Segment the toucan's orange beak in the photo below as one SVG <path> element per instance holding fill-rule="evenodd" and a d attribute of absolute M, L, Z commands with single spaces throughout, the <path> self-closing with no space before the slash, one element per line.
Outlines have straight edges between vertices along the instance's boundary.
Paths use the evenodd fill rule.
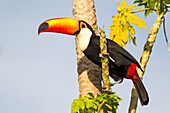
<path fill-rule="evenodd" d="M 43 32 L 50 32 L 61 33 L 70 35 L 74 35 L 78 33 L 79 33 L 80 29 L 79 31 L 79 21 L 75 19 L 67 18 L 56 18 L 48 20 L 47 20 L 40 25 L 38 30 L 38 34 L 42 33 Z"/>

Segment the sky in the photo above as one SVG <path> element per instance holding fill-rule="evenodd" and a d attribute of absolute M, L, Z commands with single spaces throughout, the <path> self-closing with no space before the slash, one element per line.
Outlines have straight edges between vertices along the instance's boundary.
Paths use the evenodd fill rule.
<path fill-rule="evenodd" d="M 0 9 L 0 82 L 0 113 L 67 113 L 71 112 L 71 104 L 73 100 L 79 97 L 78 80 L 76 57 L 76 49 L 74 37 L 60 34 L 42 34 L 38 37 L 38 26 L 45 20 L 56 17 L 73 17 L 72 12 L 72 0 L 1 0 Z M 146 106 L 142 106 L 138 103 L 137 113 L 169 113 L 170 100 L 169 96 L 170 92 L 170 52 L 167 48 L 163 31 L 163 27 L 161 26 L 148 63 L 144 77 L 144 83 L 149 94 L 150 100 L 149 104 Z M 115 0 L 109 0 L 105 1 L 101 0 L 96 0 L 95 3 L 97 19 L 97 23 L 99 27 L 105 26 L 106 35 L 109 37 L 110 29 L 109 25 L 112 23 L 112 15 L 117 14 L 117 5 Z M 118 110 L 118 113 L 127 113 L 130 101 L 132 82 L 129 80 L 124 80 L 124 82 L 113 87 L 112 90 L 123 99 L 120 103 Z M 142 54 L 143 48 L 150 30 L 149 31 L 143 28 L 137 28 L 135 25 L 136 32 L 135 36 L 137 37 L 137 47 L 132 44 L 127 44 L 125 48 L 127 50 L 139 61 Z M 156 18 L 156 13 L 150 14 L 146 19 L 142 13 L 136 14 L 141 18 L 145 20 L 146 26 L 150 29 Z M 170 15 L 168 12 L 165 17 L 166 19 L 166 27 L 167 35 L 170 41 L 170 26 Z M 132 2 L 132 0 L 127 0 L 129 6 Z"/>

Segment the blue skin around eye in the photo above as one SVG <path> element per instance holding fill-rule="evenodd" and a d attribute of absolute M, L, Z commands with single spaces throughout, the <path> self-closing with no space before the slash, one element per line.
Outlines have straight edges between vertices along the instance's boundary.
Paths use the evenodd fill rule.
<path fill-rule="evenodd" d="M 81 28 L 85 28 L 85 25 L 84 24 L 80 25 L 83 27 Z"/>

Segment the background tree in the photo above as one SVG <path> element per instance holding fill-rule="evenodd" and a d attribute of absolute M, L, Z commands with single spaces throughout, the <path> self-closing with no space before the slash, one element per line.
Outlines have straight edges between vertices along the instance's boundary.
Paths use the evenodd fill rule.
<path fill-rule="evenodd" d="M 26 110 L 30 113 L 47 113 L 51 112 L 62 113 L 70 113 L 70 106 L 74 98 L 77 98 L 78 94 L 78 86 L 76 68 L 75 62 L 76 58 L 75 51 L 75 43 L 73 37 L 59 34 L 48 34 L 37 36 L 37 30 L 40 23 L 47 19 L 55 17 L 72 17 L 72 0 L 46 0 L 42 2 L 42 0 L 28 0 L 30 1 L 22 0 L 4 0 L 1 5 L 0 9 L 1 19 L 0 23 L 1 27 L 0 50 L 0 91 L 1 91 L 0 96 L 0 113 L 22 113 Z M 137 110 L 138 113 L 168 113 L 169 109 L 169 104 L 170 98 L 168 98 L 170 92 L 169 88 L 170 84 L 169 81 L 170 77 L 169 74 L 170 54 L 167 50 L 163 34 L 161 27 L 156 39 L 151 57 L 147 65 L 147 69 L 145 73 L 145 83 L 150 95 L 152 98 L 148 107 L 141 107 L 139 103 Z M 116 14 L 117 9 L 116 0 L 96 0 L 95 5 L 97 12 L 97 18 L 98 26 L 102 27 L 104 23 L 107 36 L 109 36 L 109 26 L 112 21 L 111 14 Z M 113 90 L 124 99 L 120 103 L 118 113 L 126 113 L 127 111 L 131 83 L 131 82 L 126 80 L 121 84 L 113 87 Z M 144 29 L 140 29 L 136 34 L 138 49 L 131 44 L 126 45 L 127 50 L 131 53 L 139 60 L 141 52 L 142 44 L 146 42 L 146 39 L 149 33 Z M 155 12 L 146 17 L 147 27 L 150 29 L 156 18 Z M 169 19 L 170 17 L 169 13 L 166 14 L 167 35 L 170 36 L 169 29 L 170 23 Z M 127 0 L 128 4 L 132 4 L 133 0 Z M 143 12 L 136 15 L 142 17 Z"/>
<path fill-rule="evenodd" d="M 101 82 L 101 72 L 98 67 L 98 66 L 93 63 L 86 57 L 84 55 L 81 51 L 78 45 L 78 42 L 76 38 L 75 37 L 76 45 L 77 55 L 77 59 L 78 71 L 77 69 L 79 76 L 78 75 L 79 86 L 80 96 L 86 96 L 88 92 L 90 92 L 94 94 L 94 95 L 101 94 L 102 89 Z M 80 20 L 84 20 L 90 24 L 94 30 L 97 35 L 98 33 L 98 28 L 96 22 L 97 22 L 95 8 L 94 4 L 94 0 L 72 0 L 73 4 L 73 17 L 76 19 Z"/>
<path fill-rule="evenodd" d="M 106 112 L 109 110 L 113 112 L 117 112 L 114 110 L 116 110 L 118 105 L 118 101 L 120 101 L 119 97 L 115 96 L 114 93 L 109 96 L 101 95 L 101 96 L 96 94 L 101 94 L 102 90 L 101 81 L 101 71 L 98 66 L 93 63 L 88 59 L 87 59 L 81 51 L 78 44 L 77 38 L 75 38 L 76 40 L 77 59 L 78 69 L 79 78 L 78 76 L 79 85 L 80 97 L 79 99 L 73 101 L 72 106 L 72 112 L 76 111 L 80 108 L 79 107 L 84 110 L 85 107 L 82 107 L 85 105 L 82 103 L 88 103 L 88 105 L 86 105 L 87 108 L 92 106 L 93 108 L 97 110 L 98 113 L 101 112 L 103 112 L 99 110 L 103 107 L 106 107 L 104 111 Z M 97 19 L 96 18 L 96 14 L 94 4 L 94 0 L 73 0 L 73 12 L 74 18 L 80 20 L 84 20 L 90 24 L 94 30 L 97 35 L 98 33 L 98 28 L 96 23 Z M 103 77 L 105 78 L 103 79 L 107 79 L 104 85 L 107 89 L 108 91 L 108 87 L 110 92 L 111 90 L 109 86 L 110 84 L 108 77 L 107 78 L 108 74 L 106 70 L 107 75 Z M 97 101 L 94 99 L 93 103 L 91 101 L 91 97 L 93 100 L 94 96 L 98 96 L 96 98 L 100 98 L 101 101 Z M 108 106 L 103 106 L 104 103 L 114 105 L 111 110 Z M 90 97 L 88 102 L 88 100 L 84 98 L 90 91 Z M 96 108 L 94 104 L 92 104 L 94 103 L 98 104 L 97 109 Z M 82 112 L 89 112 L 91 111 L 86 110 Z M 108 52 L 103 49 L 104 51 L 102 52 Z M 106 82 L 107 84 L 106 86 L 105 84 Z M 105 42 L 103 41 L 102 41 L 103 43 Z M 82 111 L 80 110 L 79 110 L 80 112 Z M 101 40 L 103 39 L 102 37 Z M 106 59 L 108 58 L 103 58 Z M 78 109 L 77 107 L 78 104 Z"/>
<path fill-rule="evenodd" d="M 158 14 L 157 18 L 152 26 L 146 42 L 144 47 L 142 56 L 141 57 L 140 62 L 141 68 L 145 71 L 143 72 L 139 70 L 138 71 L 138 72 L 142 80 L 143 76 L 144 72 L 145 72 L 146 66 L 149 60 L 152 50 L 152 48 L 155 42 L 157 34 L 158 34 L 158 30 L 159 30 L 161 25 L 164 20 L 164 15 L 167 13 L 169 6 L 167 6 L 170 2 L 169 0 L 135 0 L 135 3 L 138 3 L 139 6 L 145 6 L 144 12 L 145 10 L 145 16 L 147 16 L 154 11 Z M 138 96 L 134 87 L 132 89 L 131 100 L 129 108 L 129 113 L 135 113 L 136 111 L 138 99 Z M 169 46 L 168 41 L 166 35 L 166 31 L 165 34 L 167 45 L 169 49 Z M 164 23 L 164 27 L 165 28 L 165 25 Z M 164 29 L 164 31 L 166 30 Z"/>
<path fill-rule="evenodd" d="M 123 47 L 125 46 L 125 45 L 128 41 L 128 36 L 129 38 L 129 42 L 131 42 L 131 39 L 136 46 L 136 37 L 134 36 L 135 32 L 134 27 L 130 25 L 130 23 L 138 25 L 139 28 L 143 27 L 147 29 L 149 29 L 145 26 L 145 22 L 144 21 L 133 14 L 131 13 L 142 12 L 140 11 L 145 11 L 145 16 L 147 16 L 150 12 L 154 11 L 153 10 L 157 12 L 158 16 L 155 23 L 152 27 L 148 37 L 147 42 L 144 47 L 144 51 L 142 56 L 141 59 L 140 64 L 143 70 L 145 71 L 146 65 L 148 61 L 150 54 L 152 50 L 152 47 L 155 41 L 156 35 L 157 34 L 161 24 L 163 16 L 165 15 L 168 10 L 168 6 L 166 4 L 170 3 L 169 2 L 165 0 L 166 1 L 157 1 L 157 3 L 151 4 L 148 5 L 146 1 L 138 0 L 134 1 L 137 3 L 139 3 L 139 5 L 145 5 L 145 9 L 141 9 L 137 7 L 133 4 L 127 7 L 126 8 L 127 3 L 123 0 L 121 6 L 119 6 L 119 1 L 118 4 L 118 14 L 113 16 L 113 23 L 111 24 L 111 28 L 110 39 L 114 40 L 116 42 Z M 129 112 L 135 112 L 136 110 L 138 97 L 134 87 L 133 86 L 132 92 L 131 101 L 129 109 Z M 86 9 L 84 6 L 81 6 L 83 4 L 80 2 L 76 2 L 77 4 L 79 3 L 80 7 L 78 8 L 83 8 L 83 10 Z M 144 73 L 139 70 L 139 74 L 142 80 L 142 78 Z M 74 13 L 74 4 L 73 7 L 73 12 L 74 16 L 76 19 L 81 19 L 76 17 L 75 17 L 76 13 L 75 11 Z M 130 11 L 133 9 L 140 9 L 136 11 Z M 78 66 L 81 59 L 78 58 Z M 166 37 L 167 45 L 169 47 L 167 38 Z M 154 7 L 155 4 L 157 9 L 154 9 Z M 85 95 L 89 92 L 85 92 L 84 96 Z M 90 83 L 86 82 L 88 86 L 88 84 Z M 81 9 L 77 10 L 79 12 L 80 10 Z M 100 87 L 101 89 L 101 85 L 100 83 Z M 92 81 L 91 81 L 92 83 L 94 82 Z M 101 90 L 102 89 L 98 90 L 101 91 Z M 81 14 L 83 13 L 78 13 Z M 79 83 L 80 85 L 80 80 Z M 128 31 L 128 35 L 127 33 Z"/>

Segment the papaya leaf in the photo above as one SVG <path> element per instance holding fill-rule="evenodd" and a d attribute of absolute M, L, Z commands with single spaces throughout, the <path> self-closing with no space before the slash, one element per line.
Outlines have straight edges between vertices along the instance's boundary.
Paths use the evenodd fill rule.
<path fill-rule="evenodd" d="M 83 100 L 79 100 L 79 102 L 77 103 L 79 107 L 83 110 L 85 109 L 85 105 Z"/>
<path fill-rule="evenodd" d="M 136 15 L 127 13 L 126 16 L 127 14 L 127 21 L 131 22 L 131 23 L 136 25 L 140 28 L 143 27 L 148 30 L 150 30 L 146 27 L 145 22 L 143 19 L 141 19 L 137 16 Z"/>
<path fill-rule="evenodd" d="M 97 95 L 96 99 L 100 102 L 104 101 L 103 100 L 103 96 L 98 94 Z"/>
<path fill-rule="evenodd" d="M 97 95 L 97 96 L 93 98 L 92 97 L 91 99 L 92 95 L 91 93 L 87 93 L 90 94 L 90 95 L 86 97 L 84 96 L 82 96 L 77 99 L 75 99 L 71 105 L 71 113 L 78 113 L 79 110 L 79 113 L 92 113 L 96 112 L 99 113 L 101 109 L 102 111 L 103 109 L 104 113 L 108 113 L 108 111 L 113 111 L 111 112 L 115 113 L 117 109 L 119 104 L 117 103 L 122 100 L 121 99 L 121 98 L 116 95 L 115 96 L 115 92 L 113 92 L 109 95 L 105 93 L 101 94 L 102 95 L 98 94 Z"/>
<path fill-rule="evenodd" d="M 93 108 L 97 109 L 97 107 L 93 102 L 92 100 L 88 100 L 87 99 L 86 104 L 87 109 Z"/>
<path fill-rule="evenodd" d="M 74 100 L 71 105 L 71 113 L 74 113 L 78 111 L 79 110 L 79 106 L 77 106 L 77 100 Z"/>
<path fill-rule="evenodd" d="M 169 4 L 170 4 L 170 0 L 135 0 L 134 4 L 135 3 L 138 3 L 138 6 L 145 6 L 145 8 L 153 9 L 156 8 L 158 14 L 160 14 L 164 12 L 166 10 L 168 9 L 166 8 L 170 8 L 166 5 Z M 153 10 L 145 10 L 145 17 L 147 17 L 151 12 L 152 14 Z"/>
<path fill-rule="evenodd" d="M 170 0 L 164 0 L 166 4 L 170 4 Z"/>
<path fill-rule="evenodd" d="M 94 97 L 93 93 L 89 92 L 89 94 L 88 92 L 89 98 L 94 98 Z"/>
<path fill-rule="evenodd" d="M 110 35 L 110 39 L 114 41 L 120 45 L 120 46 L 124 47 L 125 45 L 128 41 L 128 36 L 129 38 L 129 42 L 131 42 L 131 38 L 134 44 L 135 46 L 136 44 L 136 38 L 134 38 L 135 30 L 134 28 L 130 23 L 137 25 L 139 28 L 143 27 L 148 30 L 148 29 L 145 24 L 145 21 L 137 16 L 133 14 L 132 13 L 132 9 L 138 9 L 138 11 L 143 11 L 143 9 L 137 7 L 133 4 L 129 6 L 127 6 L 127 2 L 124 0 L 122 0 L 122 2 L 120 6 L 118 1 L 117 3 L 118 5 L 118 11 L 117 9 L 118 14 L 116 15 L 111 16 L 113 17 L 113 21 L 111 25 L 109 26 L 111 27 L 110 30 L 111 30 Z M 138 1 L 136 0 L 136 2 L 140 2 L 143 0 L 138 0 Z M 145 0 L 144 3 L 148 1 L 146 0 Z"/>

